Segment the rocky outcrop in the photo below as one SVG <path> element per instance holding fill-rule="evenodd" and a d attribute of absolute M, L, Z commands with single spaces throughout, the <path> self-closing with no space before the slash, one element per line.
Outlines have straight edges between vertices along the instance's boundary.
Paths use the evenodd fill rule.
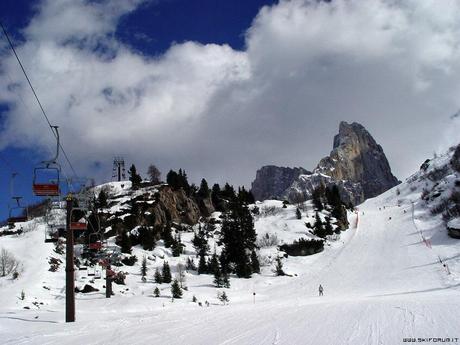
<path fill-rule="evenodd" d="M 282 168 L 274 166 L 266 166 L 257 171 L 256 178 L 252 185 L 252 192 L 257 200 L 273 199 L 287 199 L 291 201 L 305 200 L 311 198 L 313 190 L 321 185 L 329 186 L 334 184 L 338 186 L 343 201 L 347 203 L 358 204 L 369 198 L 376 196 L 391 188 L 399 183 L 398 179 L 392 174 L 390 166 L 381 146 L 377 144 L 368 131 L 361 125 L 357 123 L 349 124 L 341 121 L 339 128 L 339 132 L 334 138 L 333 149 L 329 156 L 322 159 L 312 173 L 300 168 Z"/>
<path fill-rule="evenodd" d="M 285 194 L 286 190 L 290 187 L 299 176 L 303 174 L 307 174 L 311 173 L 301 167 L 297 168 L 279 167 L 272 165 L 267 165 L 258 170 L 256 174 L 256 178 L 252 184 L 251 192 L 256 200 L 277 199 L 282 198 Z"/>
<path fill-rule="evenodd" d="M 302 175 L 284 192 L 284 198 L 292 202 L 296 202 L 299 200 L 306 200 L 311 199 L 314 190 L 322 185 L 326 187 L 330 187 L 333 185 L 338 185 L 340 195 L 342 201 L 347 204 L 351 204 L 355 205 L 361 203 L 364 199 L 364 195 L 361 184 L 345 180 L 341 180 L 337 181 L 330 176 L 324 175 L 320 173 L 313 173 L 308 175 Z"/>
<path fill-rule="evenodd" d="M 106 225 L 111 227 L 109 237 L 125 231 L 130 231 L 140 226 L 155 230 L 158 234 L 165 226 L 175 224 L 180 227 L 182 224 L 193 225 L 197 223 L 201 217 L 208 217 L 214 210 L 210 196 L 206 198 L 197 198 L 187 195 L 183 189 L 176 190 L 167 185 L 159 185 L 142 187 L 136 190 L 127 189 L 114 195 L 109 193 L 109 207 L 103 210 L 102 220 Z"/>
<path fill-rule="evenodd" d="M 347 181 L 360 184 L 363 192 L 363 200 L 374 197 L 382 193 L 400 183 L 396 177 L 392 174 L 390 166 L 381 146 L 377 144 L 375 140 L 363 126 L 357 123 L 349 124 L 345 122 L 340 122 L 339 133 L 334 138 L 333 150 L 329 156 L 322 159 L 315 170 L 315 172 L 330 176 L 337 181 Z"/>

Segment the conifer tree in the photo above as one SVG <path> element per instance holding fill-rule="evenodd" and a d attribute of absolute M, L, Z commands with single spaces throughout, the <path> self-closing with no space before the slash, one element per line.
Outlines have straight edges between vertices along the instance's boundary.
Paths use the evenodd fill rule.
<path fill-rule="evenodd" d="M 321 200 L 322 195 L 321 194 L 321 189 L 319 188 L 317 188 L 313 191 L 312 196 L 312 200 L 314 207 L 317 211 L 322 211 L 324 208 L 323 204 Z"/>
<path fill-rule="evenodd" d="M 204 198 L 202 199 L 209 197 L 210 193 L 210 190 L 207 181 L 203 178 L 201 181 L 199 191 L 198 189 L 197 196 L 200 198 Z"/>
<path fill-rule="evenodd" d="M 172 244 L 172 253 L 174 257 L 179 257 L 182 252 L 183 248 L 183 245 L 181 241 L 181 237 L 180 234 L 177 234 L 174 239 L 173 243 Z"/>
<path fill-rule="evenodd" d="M 208 267 L 206 262 L 206 258 L 204 254 L 202 253 L 200 253 L 199 259 L 198 270 L 198 274 L 204 274 L 208 272 Z"/>
<path fill-rule="evenodd" d="M 133 189 L 137 189 L 140 185 L 142 181 L 142 180 L 141 176 L 137 173 L 137 170 L 134 164 L 132 164 L 128 172 L 130 176 L 129 179 L 132 183 L 132 187 Z"/>
<path fill-rule="evenodd" d="M 222 279 L 223 287 L 226 288 L 230 288 L 230 282 L 228 273 L 225 271 L 223 271 L 222 274 Z"/>
<path fill-rule="evenodd" d="M 203 228 L 200 223 L 199 226 L 198 230 L 194 235 L 193 240 L 192 238 L 192 243 L 197 253 L 197 255 L 207 255 L 209 248 L 208 242 L 206 236 L 206 232 L 204 228 Z"/>
<path fill-rule="evenodd" d="M 219 288 L 223 286 L 223 278 L 219 266 L 214 272 L 214 283 L 217 288 Z"/>
<path fill-rule="evenodd" d="M 221 265 L 228 271 L 231 263 L 234 265 L 235 271 L 238 277 L 250 278 L 252 271 L 249 255 L 255 248 L 256 234 L 254 227 L 253 219 L 247 205 L 241 203 L 237 200 L 230 203 L 230 211 L 224 214 L 221 232 L 221 241 L 224 245 L 224 249 L 221 254 Z"/>
<path fill-rule="evenodd" d="M 108 198 L 107 194 L 104 189 L 105 188 L 102 188 L 99 193 L 96 204 L 97 204 L 97 208 L 106 208 L 108 205 Z"/>
<path fill-rule="evenodd" d="M 172 231 L 171 226 L 169 222 L 167 222 L 163 229 L 161 233 L 161 239 L 163 239 L 165 247 L 168 248 L 169 248 L 173 245 L 174 241 L 174 239 L 172 236 Z"/>
<path fill-rule="evenodd" d="M 166 260 L 163 264 L 162 275 L 162 282 L 165 283 L 170 283 L 172 279 L 171 274 L 170 268 L 168 263 Z"/>
<path fill-rule="evenodd" d="M 281 257 L 277 257 L 275 267 L 275 272 L 277 276 L 282 276 L 286 275 L 283 269 L 283 265 L 281 259 Z"/>
<path fill-rule="evenodd" d="M 130 236 L 127 231 L 122 230 L 120 243 L 121 251 L 122 253 L 131 254 L 132 243 L 131 242 Z"/>
<path fill-rule="evenodd" d="M 325 238 L 326 237 L 326 233 L 321 220 L 318 212 L 316 212 L 315 218 L 315 222 L 313 227 L 314 231 L 313 230 L 314 235 L 315 235 L 321 238 Z"/>
<path fill-rule="evenodd" d="M 218 298 L 224 305 L 229 302 L 229 300 L 227 294 L 226 295 L 225 291 L 221 291 L 223 292 L 218 293 Z"/>
<path fill-rule="evenodd" d="M 174 279 L 173 283 L 171 285 L 171 293 L 173 298 L 178 299 L 182 298 L 182 290 L 180 287 L 179 283 L 177 279 Z"/>
<path fill-rule="evenodd" d="M 253 250 L 251 254 L 251 260 L 252 272 L 255 273 L 260 273 L 260 265 L 257 254 L 255 250 Z"/>
<path fill-rule="evenodd" d="M 224 203 L 222 199 L 222 192 L 220 187 L 217 183 L 213 185 L 211 193 L 211 200 L 214 207 L 216 211 L 223 212 L 225 211 Z"/>
<path fill-rule="evenodd" d="M 160 297 L 160 291 L 158 287 L 155 287 L 153 294 L 154 294 L 154 297 Z"/>
<path fill-rule="evenodd" d="M 186 269 L 189 270 L 197 270 L 197 268 L 195 264 L 194 260 L 189 257 L 187 259 L 186 265 Z"/>
<path fill-rule="evenodd" d="M 154 279 L 155 283 L 160 284 L 163 282 L 162 279 L 162 275 L 157 267 L 154 274 Z"/>
<path fill-rule="evenodd" d="M 144 256 L 142 260 L 141 266 L 141 270 L 140 272 L 142 277 L 142 281 L 144 281 L 146 280 L 147 270 L 148 272 L 147 261 L 146 256 Z"/>
<path fill-rule="evenodd" d="M 300 220 L 302 217 L 302 215 L 300 210 L 297 206 L 296 211 L 296 218 Z"/>
<path fill-rule="evenodd" d="M 177 190 L 180 188 L 179 176 L 178 175 L 175 171 L 171 170 L 170 170 L 167 175 L 166 180 L 167 183 L 172 189 Z"/>
<path fill-rule="evenodd" d="M 334 231 L 332 225 L 331 226 L 331 221 L 330 217 L 326 217 L 326 222 L 324 227 L 324 231 L 325 235 L 332 235 Z"/>

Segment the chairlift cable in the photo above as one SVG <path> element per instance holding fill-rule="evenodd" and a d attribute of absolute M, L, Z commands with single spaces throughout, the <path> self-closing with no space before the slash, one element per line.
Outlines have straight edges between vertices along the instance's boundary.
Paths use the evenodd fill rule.
<path fill-rule="evenodd" d="M 10 47 L 14 54 L 16 59 L 17 60 L 24 75 L 30 87 L 44 117 L 50 128 L 54 136 L 57 138 L 57 136 L 53 129 L 52 125 L 43 107 L 33 86 L 18 55 L 10 38 L 2 22 L 0 20 L 0 25 L 4 34 L 4 35 L 8 42 Z M 70 160 L 61 143 L 58 144 L 66 160 L 74 175 L 74 176 L 78 176 Z"/>

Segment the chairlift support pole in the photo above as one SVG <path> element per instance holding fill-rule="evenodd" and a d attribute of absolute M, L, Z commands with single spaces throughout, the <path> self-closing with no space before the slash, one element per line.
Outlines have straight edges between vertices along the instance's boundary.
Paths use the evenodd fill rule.
<path fill-rule="evenodd" d="M 71 216 L 73 205 L 73 197 L 69 194 L 66 199 L 66 322 L 75 322 L 75 294 L 74 271 L 74 239 L 73 232 L 71 229 Z"/>

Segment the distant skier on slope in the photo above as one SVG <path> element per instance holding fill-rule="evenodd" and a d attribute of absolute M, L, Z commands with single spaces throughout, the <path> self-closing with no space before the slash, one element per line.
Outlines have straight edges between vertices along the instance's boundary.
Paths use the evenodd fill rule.
<path fill-rule="evenodd" d="M 319 296 L 323 296 L 323 290 L 324 290 L 321 284 L 319 286 Z"/>

